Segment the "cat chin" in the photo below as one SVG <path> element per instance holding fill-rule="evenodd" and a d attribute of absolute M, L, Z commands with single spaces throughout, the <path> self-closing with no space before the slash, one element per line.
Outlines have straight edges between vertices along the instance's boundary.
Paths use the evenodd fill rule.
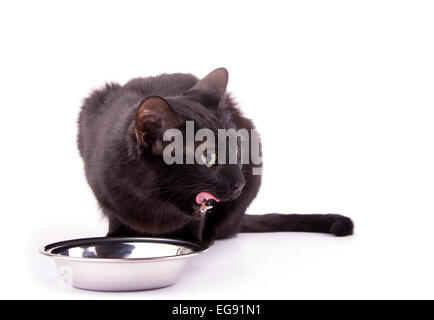
<path fill-rule="evenodd" d="M 193 211 L 192 216 L 195 220 L 200 220 L 209 214 L 212 214 L 212 209 L 217 203 L 230 201 L 236 199 L 239 195 L 234 196 L 236 197 L 219 197 L 217 201 L 213 199 L 209 199 L 200 203 L 196 203 L 193 207 Z"/>
<path fill-rule="evenodd" d="M 195 220 L 199 220 L 203 219 L 206 215 L 210 213 L 210 210 L 202 211 L 200 210 L 200 206 L 197 206 L 194 210 L 192 214 L 192 218 Z"/>

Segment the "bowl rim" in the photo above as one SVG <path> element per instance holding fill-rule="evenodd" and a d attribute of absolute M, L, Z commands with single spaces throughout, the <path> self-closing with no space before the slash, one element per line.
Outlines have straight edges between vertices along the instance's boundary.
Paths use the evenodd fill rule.
<path fill-rule="evenodd" d="M 56 242 L 40 247 L 39 253 L 46 256 L 61 260 L 88 262 L 103 263 L 125 263 L 144 262 L 163 261 L 179 259 L 183 259 L 201 254 L 207 251 L 210 248 L 200 243 L 177 239 L 163 238 L 139 237 L 92 237 L 90 238 L 83 238 L 67 240 Z M 190 253 L 179 255 L 152 257 L 128 258 L 101 258 L 79 257 L 73 257 L 60 255 L 52 252 L 54 250 L 62 247 L 73 246 L 95 242 L 113 242 L 111 241 L 120 242 L 143 242 L 168 244 L 189 247 L 194 251 Z"/>

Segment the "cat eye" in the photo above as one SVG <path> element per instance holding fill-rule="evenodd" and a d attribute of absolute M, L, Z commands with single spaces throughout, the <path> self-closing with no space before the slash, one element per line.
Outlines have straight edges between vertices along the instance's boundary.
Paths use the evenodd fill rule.
<path fill-rule="evenodd" d="M 216 155 L 215 153 L 211 153 L 206 156 L 205 155 L 201 155 L 201 159 L 203 163 L 204 164 L 209 168 L 210 168 L 215 165 L 216 161 Z"/>

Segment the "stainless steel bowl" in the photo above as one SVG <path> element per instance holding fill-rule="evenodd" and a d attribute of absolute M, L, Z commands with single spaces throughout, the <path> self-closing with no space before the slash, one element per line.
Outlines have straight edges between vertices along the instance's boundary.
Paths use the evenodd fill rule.
<path fill-rule="evenodd" d="M 40 249 L 40 253 L 54 258 L 60 277 L 60 283 L 64 285 L 84 289 L 102 291 L 133 291 L 159 288 L 172 285 L 180 278 L 190 259 L 200 253 L 204 252 L 206 248 L 198 244 L 186 241 L 154 238 L 106 238 L 93 238 L 81 239 L 59 242 L 48 245 Z"/>

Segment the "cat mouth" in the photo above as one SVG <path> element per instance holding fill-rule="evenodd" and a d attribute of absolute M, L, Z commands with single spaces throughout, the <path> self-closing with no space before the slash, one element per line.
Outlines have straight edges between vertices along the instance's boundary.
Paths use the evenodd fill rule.
<path fill-rule="evenodd" d="M 199 210 L 202 215 L 206 213 L 209 210 L 213 208 L 213 204 L 214 202 L 218 202 L 220 201 L 217 197 L 210 193 L 206 192 L 201 192 L 196 195 L 196 203 L 200 205 Z"/>

